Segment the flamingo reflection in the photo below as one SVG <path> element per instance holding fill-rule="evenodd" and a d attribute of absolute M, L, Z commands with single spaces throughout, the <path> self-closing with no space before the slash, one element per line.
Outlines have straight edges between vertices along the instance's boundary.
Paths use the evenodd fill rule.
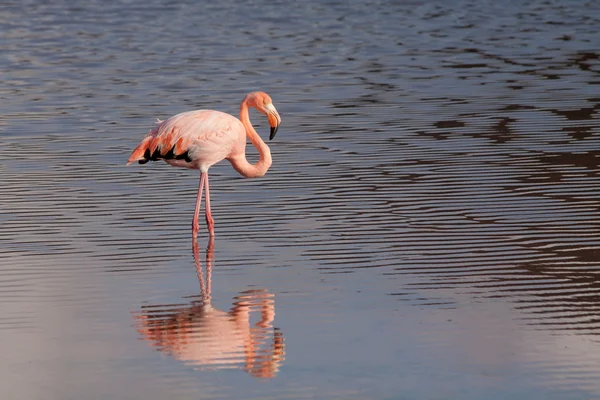
<path fill-rule="evenodd" d="M 199 248 L 196 240 L 193 241 L 193 251 L 201 293 L 201 300 L 193 300 L 189 304 L 146 306 L 134 315 L 136 328 L 143 338 L 158 350 L 199 369 L 243 369 L 255 377 L 266 378 L 274 378 L 284 358 L 284 342 L 282 334 L 273 324 L 275 314 L 273 295 L 265 290 L 252 290 L 244 291 L 234 298 L 232 309 L 226 312 L 213 307 L 211 303 L 211 276 L 214 253 L 214 240 L 211 236 L 206 252 L 206 280 L 203 273 L 199 258 Z M 260 311 L 260 318 L 255 324 L 250 321 L 259 317 L 255 311 Z"/>

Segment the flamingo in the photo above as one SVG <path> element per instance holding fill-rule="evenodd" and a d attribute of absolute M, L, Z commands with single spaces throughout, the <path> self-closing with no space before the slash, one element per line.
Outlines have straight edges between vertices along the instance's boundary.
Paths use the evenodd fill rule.
<path fill-rule="evenodd" d="M 205 215 L 210 237 L 214 237 L 214 220 L 211 213 L 208 168 L 226 158 L 238 173 L 247 178 L 263 177 L 272 164 L 270 149 L 253 127 L 249 118 L 249 107 L 253 107 L 266 116 L 271 127 L 269 140 L 273 139 L 281 122 L 281 118 L 273 104 L 269 95 L 263 92 L 251 92 L 245 96 L 240 106 L 240 118 L 219 111 L 209 110 L 197 110 L 184 112 L 173 116 L 164 121 L 158 120 L 156 125 L 133 151 L 127 162 L 127 166 L 136 161 L 141 164 L 162 159 L 172 166 L 200 170 L 200 179 L 194 217 L 192 224 L 192 233 L 196 238 L 199 228 L 198 222 L 203 190 L 205 191 Z M 245 156 L 246 136 L 259 151 L 259 161 L 255 164 L 249 163 Z"/>

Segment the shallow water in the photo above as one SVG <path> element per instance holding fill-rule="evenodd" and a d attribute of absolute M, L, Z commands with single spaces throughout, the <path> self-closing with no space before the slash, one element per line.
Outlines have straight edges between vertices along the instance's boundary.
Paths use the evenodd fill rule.
<path fill-rule="evenodd" d="M 0 127 L 0 339 L 3 343 L 0 382 L 4 399 L 302 398 L 357 399 L 586 399 L 600 397 L 600 217 L 600 40 L 599 2 L 533 1 L 370 2 L 350 5 L 340 2 L 220 2 L 210 5 L 156 1 L 90 1 L 78 6 L 68 2 L 9 2 L 0 10 L 2 71 Z M 128 154 L 156 120 L 188 109 L 209 108 L 235 113 L 246 91 L 267 90 L 284 122 L 271 146 L 275 164 L 263 179 L 241 179 L 226 162 L 211 168 L 211 191 L 217 238 L 211 247 L 204 229 L 195 249 L 190 231 L 198 174 L 158 163 L 124 167 Z M 268 132 L 266 121 L 257 112 L 251 116 L 259 132 Z"/>

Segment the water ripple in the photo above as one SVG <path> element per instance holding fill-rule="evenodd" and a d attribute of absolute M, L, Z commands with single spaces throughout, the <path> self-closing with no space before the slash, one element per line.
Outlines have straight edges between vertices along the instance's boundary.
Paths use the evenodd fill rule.
<path fill-rule="evenodd" d="M 387 398 L 399 395 L 400 377 L 407 397 L 439 398 L 428 383 L 433 377 L 450 397 L 469 386 L 468 398 L 491 398 L 481 374 L 509 379 L 521 396 L 597 398 L 597 354 L 600 241 L 600 128 L 598 3 L 590 0 L 572 8 L 557 0 L 508 5 L 461 0 L 440 4 L 429 2 L 297 3 L 246 4 L 242 14 L 232 2 L 207 5 L 153 1 L 143 4 L 93 0 L 80 7 L 66 2 L 8 1 L 0 17 L 3 30 L 0 163 L 0 332 L 16 351 L 5 353 L 12 393 L 51 387 L 57 399 L 98 392 L 105 397 L 197 397 L 199 384 L 189 370 L 246 370 L 252 376 L 277 377 L 282 386 L 238 389 L 250 398 Z M 206 297 L 191 296 L 189 248 L 191 220 L 199 176 L 158 163 L 125 168 L 127 155 L 155 120 L 184 110 L 209 107 L 235 113 L 243 93 L 257 89 L 268 90 L 285 120 L 276 141 L 270 142 L 275 164 L 261 180 L 241 180 L 226 163 L 210 170 L 217 239 L 216 304 L 233 304 L 231 310 L 207 309 Z M 240 398 L 233 375 L 212 375 L 201 383 L 206 398 Z M 241 315 L 273 307 L 276 297 L 280 325 L 231 327 Z M 133 309 L 136 333 L 147 344 L 185 366 L 156 362 L 147 346 L 134 347 L 128 311 Z M 216 326 L 229 326 L 231 348 L 219 342 Z M 465 354 L 476 359 L 459 363 L 465 377 L 450 374 Z M 259 114 L 251 116 L 259 132 L 269 131 Z M 110 385 L 91 379 L 112 371 Z M 399 367 L 397 359 L 405 359 L 414 369 Z M 149 381 L 147 390 L 130 384 Z M 19 398 L 44 398 L 33 392 Z M 23 360 L 39 366 L 32 371 Z"/>

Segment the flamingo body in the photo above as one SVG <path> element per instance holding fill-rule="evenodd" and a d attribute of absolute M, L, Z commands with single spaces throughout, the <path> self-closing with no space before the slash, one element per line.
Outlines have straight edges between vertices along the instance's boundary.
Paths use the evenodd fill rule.
<path fill-rule="evenodd" d="M 211 166 L 233 154 L 245 153 L 246 133 L 245 128 L 241 121 L 235 117 L 222 112 L 211 110 L 195 110 L 178 114 L 158 123 L 156 127 L 149 132 L 147 136 L 136 148 L 128 161 L 130 163 L 137 161 L 143 164 L 151 160 L 163 159 L 172 166 L 198 169 L 202 172 L 207 172 Z"/>
<path fill-rule="evenodd" d="M 208 175 L 209 168 L 223 159 L 228 159 L 236 170 L 245 177 L 259 177 L 264 175 L 272 163 L 269 147 L 263 142 L 250 123 L 248 112 L 250 106 L 254 107 L 267 116 L 271 127 L 271 139 L 273 138 L 281 121 L 280 117 L 267 94 L 262 92 L 252 92 L 245 97 L 240 107 L 240 119 L 220 111 L 208 110 L 187 111 L 173 116 L 164 121 L 159 120 L 155 126 L 133 151 L 128 160 L 127 165 L 137 161 L 141 164 L 162 159 L 172 166 L 200 170 L 200 183 L 193 225 L 193 235 L 198 233 L 198 217 L 203 189 L 206 189 L 206 218 L 210 235 L 214 236 L 214 222 L 211 214 Z M 260 157 L 256 164 L 250 164 L 245 157 L 246 138 L 248 138 L 258 150 Z"/>

